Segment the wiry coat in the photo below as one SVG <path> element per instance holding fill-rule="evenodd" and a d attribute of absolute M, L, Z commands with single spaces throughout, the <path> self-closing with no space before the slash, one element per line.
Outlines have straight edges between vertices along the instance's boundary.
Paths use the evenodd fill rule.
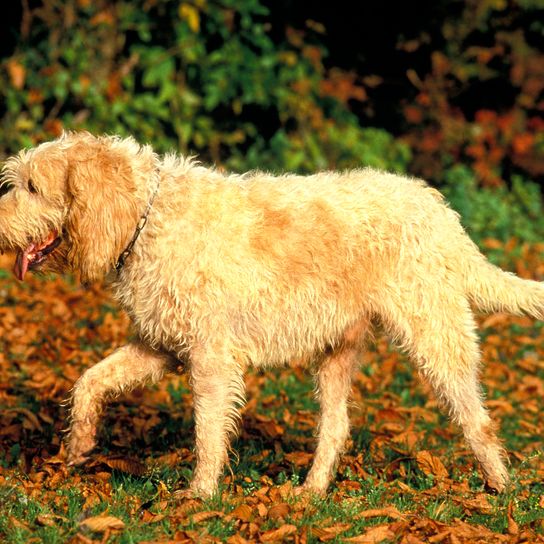
<path fill-rule="evenodd" d="M 228 435 L 236 429 L 237 408 L 244 400 L 243 371 L 249 366 L 276 366 L 299 358 L 315 370 L 321 408 L 317 452 L 304 487 L 320 493 L 326 489 L 349 430 L 347 407 L 352 375 L 372 321 L 379 320 L 395 340 L 406 349 L 459 425 L 481 464 L 490 486 L 502 490 L 508 480 L 502 450 L 482 401 L 478 380 L 479 352 L 470 305 L 486 311 L 502 310 L 542 317 L 544 289 L 540 283 L 522 280 L 489 264 L 461 228 L 457 214 L 445 204 L 440 194 L 422 181 L 367 169 L 339 173 L 327 172 L 305 177 L 254 172 L 243 176 L 227 175 L 172 154 L 160 159 L 149 147 L 137 145 L 133 140 L 71 133 L 8 160 L 3 180 L 13 186 L 0 200 L 0 247 L 19 250 L 18 271 L 20 277 L 39 258 L 47 269 L 77 271 L 85 282 L 109 276 L 115 296 L 134 321 L 141 341 L 122 347 L 83 375 L 75 386 L 69 447 L 70 462 L 81 463 L 95 444 L 96 427 L 103 404 L 109 397 L 147 382 L 158 380 L 177 358 L 187 361 L 195 402 L 197 464 L 191 490 L 206 496 L 214 492 L 226 457 Z M 114 267 L 151 200 L 147 221 L 125 263 L 116 273 Z M 48 241 L 56 237 L 60 245 L 46 257 Z"/>

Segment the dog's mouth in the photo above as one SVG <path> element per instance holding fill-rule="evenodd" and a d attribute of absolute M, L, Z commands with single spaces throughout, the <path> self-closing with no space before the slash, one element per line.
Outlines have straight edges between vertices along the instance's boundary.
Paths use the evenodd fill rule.
<path fill-rule="evenodd" d="M 56 249 L 61 242 L 61 238 L 55 230 L 51 231 L 46 240 L 39 244 L 33 243 L 29 245 L 26 249 L 18 251 L 14 267 L 14 274 L 22 282 L 27 271 L 33 269 L 45 261 L 50 254 Z"/>

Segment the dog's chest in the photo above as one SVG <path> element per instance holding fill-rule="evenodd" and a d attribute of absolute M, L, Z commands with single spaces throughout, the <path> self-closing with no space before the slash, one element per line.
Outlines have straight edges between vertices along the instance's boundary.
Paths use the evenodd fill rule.
<path fill-rule="evenodd" d="M 154 273 L 149 269 L 145 275 L 136 274 L 130 269 L 120 275 L 114 285 L 114 292 L 117 300 L 132 320 L 138 334 L 145 342 L 154 347 L 181 354 L 188 351 L 193 343 L 195 335 L 191 317 L 192 313 L 188 297 L 180 297 L 169 285 L 159 273 Z"/>

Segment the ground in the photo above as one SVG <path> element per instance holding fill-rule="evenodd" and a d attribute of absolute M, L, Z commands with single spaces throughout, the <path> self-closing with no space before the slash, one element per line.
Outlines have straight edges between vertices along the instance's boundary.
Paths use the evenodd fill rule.
<path fill-rule="evenodd" d="M 290 490 L 302 481 L 311 463 L 317 414 L 310 378 L 300 367 L 247 376 L 249 402 L 243 412 L 242 431 L 232 450 L 230 468 L 224 476 L 221 495 L 205 502 L 177 497 L 175 491 L 187 485 L 194 462 L 190 393 L 184 375 L 169 377 L 156 387 L 138 391 L 114 402 L 106 413 L 98 451 L 83 468 L 69 469 L 63 464 L 62 438 L 67 422 L 67 408 L 61 404 L 82 371 L 121 344 L 131 333 L 128 318 L 117 310 L 103 286 L 79 287 L 72 278 L 31 277 L 24 284 L 12 279 L 10 256 L 0 257 L 0 540 L 11 543 L 116 542 L 398 542 L 405 543 L 544 542 L 543 422 L 544 404 L 544 323 L 498 314 L 480 318 L 483 359 L 482 377 L 493 417 L 498 422 L 511 462 L 512 487 L 500 497 L 486 493 L 478 467 L 455 426 L 450 425 L 425 386 L 416 377 L 409 363 L 379 333 L 362 360 L 353 392 L 351 440 L 327 498 L 294 499 Z M 512 266 L 525 277 L 544 278 L 544 264 L 538 256 L 542 248 L 524 249 Z"/>

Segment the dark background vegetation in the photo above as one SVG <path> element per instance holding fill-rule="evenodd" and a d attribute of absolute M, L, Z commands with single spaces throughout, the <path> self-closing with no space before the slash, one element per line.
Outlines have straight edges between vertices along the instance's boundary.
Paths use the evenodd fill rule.
<path fill-rule="evenodd" d="M 131 135 L 163 152 L 174 149 L 231 170 L 311 171 L 371 166 L 423 177 L 446 193 L 472 235 L 492 260 L 527 278 L 544 278 L 542 187 L 544 183 L 544 5 L 542 0 L 301 1 L 289 0 L 26 0 L 6 2 L 0 20 L 0 158 L 73 129 Z M 67 470 L 61 441 L 68 414 L 61 405 L 81 372 L 126 341 L 131 331 L 127 316 L 115 309 L 104 286 L 79 287 L 72 278 L 29 277 L 25 284 L 16 282 L 8 271 L 14 256 L 0 256 L 0 540 L 12 543 L 169 542 L 329 542 L 472 543 L 544 541 L 543 429 L 544 395 L 544 328 L 530 319 L 499 314 L 480 319 L 486 401 L 510 455 L 513 484 L 498 498 L 487 494 L 475 459 L 405 360 L 378 332 L 355 378 L 352 413 L 353 431 L 328 497 L 295 502 L 290 489 L 302 481 L 311 463 L 317 415 L 311 380 L 297 367 L 247 377 L 248 398 L 231 471 L 226 471 L 219 496 L 209 501 L 175 499 L 175 490 L 188 484 L 194 463 L 190 390 L 184 376 L 174 376 L 155 387 L 124 396 L 107 409 L 98 451 L 83 469 Z"/>

